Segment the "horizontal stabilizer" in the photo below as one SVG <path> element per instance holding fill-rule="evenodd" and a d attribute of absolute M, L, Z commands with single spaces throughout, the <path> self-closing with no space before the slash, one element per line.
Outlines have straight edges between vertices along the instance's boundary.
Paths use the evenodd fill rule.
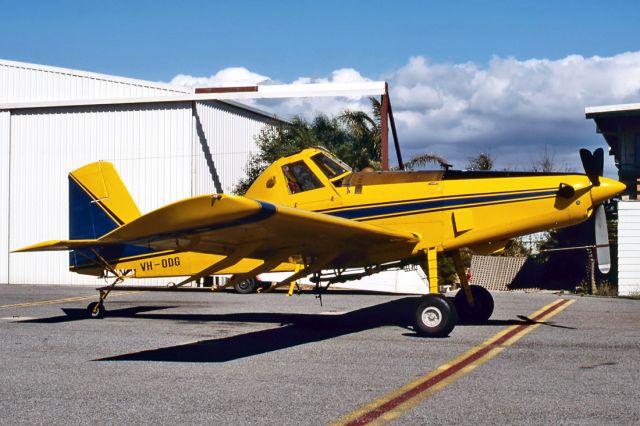
<path fill-rule="evenodd" d="M 39 243 L 15 250 L 11 253 L 25 252 L 46 251 L 66 251 L 81 248 L 95 246 L 99 244 L 98 240 L 92 239 L 87 239 L 83 240 L 52 240 Z"/>

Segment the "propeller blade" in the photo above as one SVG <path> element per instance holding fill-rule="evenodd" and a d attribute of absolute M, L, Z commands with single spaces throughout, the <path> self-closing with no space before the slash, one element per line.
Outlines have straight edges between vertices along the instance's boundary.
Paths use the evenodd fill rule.
<path fill-rule="evenodd" d="M 603 175 L 604 159 L 604 152 L 602 148 L 596 149 L 593 154 L 588 150 L 583 148 L 584 149 L 580 149 L 580 155 L 584 170 L 593 186 L 600 186 L 600 181 L 599 177 Z"/>
<path fill-rule="evenodd" d="M 604 168 L 604 152 L 603 148 L 598 148 L 593 152 L 593 156 L 595 171 L 598 176 L 603 176 Z"/>
<path fill-rule="evenodd" d="M 609 241 L 606 219 L 604 207 L 602 204 L 597 207 L 595 214 L 595 231 L 596 253 L 596 259 L 600 272 L 606 274 L 610 271 L 611 265 Z"/>

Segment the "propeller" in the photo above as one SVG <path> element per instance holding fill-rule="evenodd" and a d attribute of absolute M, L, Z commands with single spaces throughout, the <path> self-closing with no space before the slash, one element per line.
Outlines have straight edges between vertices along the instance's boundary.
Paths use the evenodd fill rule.
<path fill-rule="evenodd" d="M 595 254 L 599 270 L 604 274 L 608 273 L 611 268 L 611 262 L 608 232 L 604 207 L 602 203 L 621 192 L 625 189 L 625 185 L 620 182 L 611 179 L 603 178 L 604 160 L 604 151 L 601 147 L 591 152 L 586 149 L 580 149 L 580 155 L 585 172 L 591 184 L 589 189 L 592 205 L 595 211 Z M 557 191 L 557 195 L 568 200 L 572 200 L 576 191 L 572 185 L 565 183 L 560 183 Z"/>
<path fill-rule="evenodd" d="M 595 232 L 596 254 L 596 260 L 601 273 L 606 274 L 610 271 L 611 265 L 609 239 L 605 213 L 604 207 L 601 203 L 597 208 L 595 214 Z"/>
<path fill-rule="evenodd" d="M 580 156 L 584 170 L 593 186 L 600 186 L 600 178 L 603 174 L 604 162 L 604 152 L 602 148 L 597 148 L 592 154 L 589 150 L 582 148 L 584 149 L 580 149 Z"/>
<path fill-rule="evenodd" d="M 595 234 L 596 260 L 600 271 L 604 274 L 609 273 L 611 265 L 609 239 L 605 213 L 604 206 L 600 203 L 595 209 Z M 602 148 L 598 148 L 591 153 L 588 149 L 580 149 L 580 156 L 585 172 L 591 183 L 592 187 L 598 187 L 601 185 L 600 178 L 603 174 L 604 162 L 604 152 Z"/>

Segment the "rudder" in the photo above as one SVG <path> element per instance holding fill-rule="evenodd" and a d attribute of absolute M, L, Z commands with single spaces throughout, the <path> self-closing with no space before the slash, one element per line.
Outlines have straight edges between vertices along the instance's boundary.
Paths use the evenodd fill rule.
<path fill-rule="evenodd" d="M 95 239 L 140 216 L 140 212 L 113 165 L 108 162 L 94 162 L 69 173 L 69 239 Z"/>
<path fill-rule="evenodd" d="M 94 162 L 69 173 L 69 240 L 78 240 L 97 239 L 119 227 L 141 216 L 140 212 L 123 182 L 112 164 L 108 162 Z M 102 260 L 111 261 L 124 257 L 152 252 L 152 249 L 128 245 L 110 245 L 92 249 L 76 249 L 69 252 L 69 266 L 71 271 L 93 275 L 99 275 L 103 267 L 95 268 L 100 264 L 97 252 Z"/>

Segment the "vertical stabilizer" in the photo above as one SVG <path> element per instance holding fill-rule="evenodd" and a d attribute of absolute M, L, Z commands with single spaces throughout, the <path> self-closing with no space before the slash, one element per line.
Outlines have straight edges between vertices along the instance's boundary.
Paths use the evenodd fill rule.
<path fill-rule="evenodd" d="M 84 166 L 74 171 L 69 174 L 69 240 L 77 240 L 96 239 L 141 216 L 139 209 L 112 164 L 108 162 L 96 162 Z M 147 248 L 128 245 L 110 245 L 92 250 L 86 249 L 77 249 L 70 252 L 69 264 L 72 271 L 83 273 L 96 274 L 95 267 L 99 265 L 97 252 L 101 258 L 110 261 L 154 251 Z"/>
<path fill-rule="evenodd" d="M 96 239 L 118 227 L 140 216 L 140 212 L 127 189 L 112 164 L 107 162 L 96 162 L 84 166 L 74 171 L 69 174 L 69 239 Z"/>

